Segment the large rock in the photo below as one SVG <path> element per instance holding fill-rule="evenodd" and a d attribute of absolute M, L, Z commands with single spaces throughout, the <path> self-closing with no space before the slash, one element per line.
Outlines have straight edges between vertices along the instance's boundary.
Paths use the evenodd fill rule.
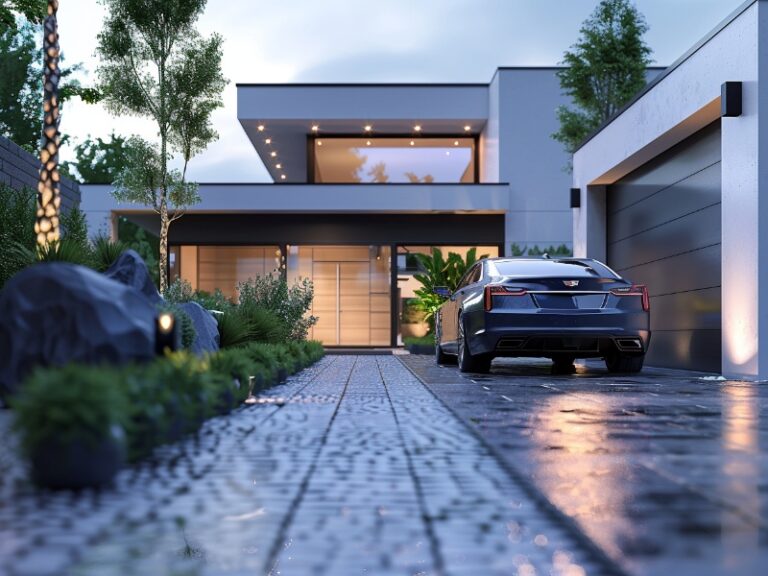
<path fill-rule="evenodd" d="M 156 307 L 135 288 L 121 284 L 85 267 L 64 263 L 47 263 L 34 265 L 20 272 L 7 282 L 0 295 L 0 396 L 6 396 L 17 390 L 23 379 L 35 366 L 58 366 L 72 362 L 117 364 L 151 359 L 154 355 Z"/>
<path fill-rule="evenodd" d="M 219 341 L 218 323 L 212 314 L 196 302 L 188 302 L 178 305 L 178 308 L 188 314 L 192 320 L 196 332 L 196 336 L 191 347 L 191 351 L 198 355 L 203 355 L 204 353 L 218 351 L 220 339 Z"/>
<path fill-rule="evenodd" d="M 130 249 L 123 252 L 107 271 L 103 272 L 105 276 L 120 283 L 137 289 L 149 299 L 154 305 L 163 301 L 163 300 L 155 285 L 153 280 L 145 263 L 139 254 L 133 250 Z"/>

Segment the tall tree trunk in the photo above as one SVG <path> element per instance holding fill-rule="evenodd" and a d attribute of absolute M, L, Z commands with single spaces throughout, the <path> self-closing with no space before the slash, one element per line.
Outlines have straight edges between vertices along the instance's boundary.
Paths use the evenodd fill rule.
<path fill-rule="evenodd" d="M 48 9 L 44 24 L 44 122 L 40 155 L 41 165 L 38 187 L 35 230 L 38 246 L 44 246 L 60 238 L 59 224 L 60 202 L 61 204 L 58 163 L 60 141 L 59 126 L 59 83 L 60 79 L 59 60 L 59 39 L 57 21 L 58 0 L 48 0 Z"/>
<path fill-rule="evenodd" d="M 167 203 L 165 197 L 162 197 L 160 205 L 160 230 L 159 253 L 159 269 L 160 291 L 163 295 L 168 287 L 168 279 L 167 275 L 168 265 L 168 235 L 170 224 L 169 220 Z"/>

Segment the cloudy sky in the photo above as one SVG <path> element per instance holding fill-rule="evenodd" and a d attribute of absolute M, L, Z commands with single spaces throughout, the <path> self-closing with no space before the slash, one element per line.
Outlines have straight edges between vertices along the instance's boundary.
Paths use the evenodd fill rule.
<path fill-rule="evenodd" d="M 190 163 L 189 177 L 200 182 L 242 182 L 269 181 L 267 173 L 243 132 L 236 118 L 236 83 L 287 82 L 488 82 L 498 66 L 534 66 L 557 65 L 566 49 L 577 39 L 579 26 L 595 7 L 599 0 L 210 0 L 198 27 L 205 34 L 216 31 L 225 36 L 223 72 L 231 81 L 224 94 L 225 106 L 215 114 L 214 121 L 221 138 Z M 741 4 L 744 0 L 635 0 L 651 27 L 646 37 L 657 65 L 667 66 Z M 83 78 L 86 83 L 94 81 L 96 36 L 102 25 L 104 10 L 97 0 L 69 0 L 60 3 L 59 22 L 62 48 L 68 63 L 82 62 L 86 71 Z M 150 123 L 134 118 L 112 118 L 102 107 L 69 102 L 62 117 L 62 131 L 73 136 L 75 144 L 90 135 L 105 137 L 113 130 L 121 134 L 138 133 L 151 139 L 155 133 Z"/>

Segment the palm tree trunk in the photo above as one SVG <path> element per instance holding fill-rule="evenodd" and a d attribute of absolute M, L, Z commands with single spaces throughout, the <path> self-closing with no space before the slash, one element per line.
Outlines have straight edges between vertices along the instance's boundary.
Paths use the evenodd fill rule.
<path fill-rule="evenodd" d="M 48 0 L 48 14 L 44 22 L 44 122 L 40 155 L 41 165 L 38 187 L 35 230 L 38 245 L 44 246 L 51 242 L 58 241 L 60 236 L 59 228 L 60 196 L 58 161 L 60 140 L 59 127 L 59 83 L 60 79 L 59 60 L 59 39 L 57 21 L 58 0 Z"/>

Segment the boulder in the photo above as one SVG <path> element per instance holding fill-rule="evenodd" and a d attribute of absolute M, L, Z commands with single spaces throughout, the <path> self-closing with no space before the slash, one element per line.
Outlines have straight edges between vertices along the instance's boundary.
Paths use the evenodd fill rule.
<path fill-rule="evenodd" d="M 163 301 L 161 296 L 157 289 L 146 265 L 142 258 L 136 251 L 130 249 L 123 252 L 107 271 L 103 272 L 105 276 L 120 283 L 137 289 L 148 298 L 151 303 L 157 304 Z"/>
<path fill-rule="evenodd" d="M 148 360 L 154 357 L 154 349 L 156 308 L 143 294 L 134 288 L 112 280 L 88 268 L 66 263 L 43 263 L 31 266 L 15 275 L 0 292 L 0 396 L 7 396 L 16 391 L 24 378 L 35 366 L 58 366 L 73 362 L 93 364 L 98 363 L 122 364 L 127 362 Z"/>
<path fill-rule="evenodd" d="M 191 347 L 191 351 L 198 355 L 202 355 L 208 352 L 213 352 L 219 350 L 219 339 L 218 324 L 215 318 L 211 313 L 196 302 L 188 302 L 178 305 L 178 308 L 187 314 L 192 320 L 196 333 L 196 335 Z"/>

